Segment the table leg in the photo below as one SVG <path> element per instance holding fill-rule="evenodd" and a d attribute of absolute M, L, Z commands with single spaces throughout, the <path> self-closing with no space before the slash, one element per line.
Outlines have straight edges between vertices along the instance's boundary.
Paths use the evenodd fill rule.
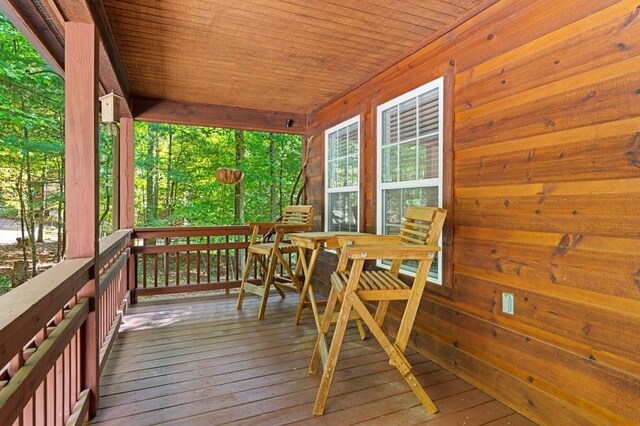
<path fill-rule="evenodd" d="M 318 325 L 319 317 L 315 300 L 311 286 L 311 280 L 320 248 L 319 246 L 315 246 L 312 251 L 311 257 L 309 262 L 307 265 L 304 256 L 305 248 L 299 247 L 300 256 L 302 256 L 302 267 L 305 275 L 305 279 L 301 294 L 300 295 L 295 317 L 295 325 L 298 325 L 304 304 L 307 297 L 311 303 L 312 308 L 316 325 Z"/>

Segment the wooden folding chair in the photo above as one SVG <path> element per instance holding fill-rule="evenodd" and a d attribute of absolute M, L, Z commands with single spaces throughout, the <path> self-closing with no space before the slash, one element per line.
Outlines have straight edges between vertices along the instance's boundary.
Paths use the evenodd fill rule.
<path fill-rule="evenodd" d="M 249 223 L 253 230 L 249 246 L 238 299 L 237 308 L 241 310 L 245 292 L 253 293 L 262 297 L 258 318 L 263 320 L 271 284 L 275 287 L 281 297 L 286 297 L 282 290 L 288 290 L 300 293 L 303 286 L 300 280 L 301 266 L 299 258 L 293 271 L 285 255 L 298 252 L 298 249 L 285 239 L 288 233 L 311 231 L 314 210 L 313 206 L 308 205 L 285 207 L 281 222 L 263 223 Z M 248 282 L 249 272 L 255 257 L 260 268 L 262 284 L 255 284 Z M 265 239 L 259 240 L 259 229 L 271 226 L 275 234 L 272 243 Z M 280 275 L 275 274 L 279 264 L 284 273 Z"/>
<path fill-rule="evenodd" d="M 323 413 L 350 314 L 354 309 L 365 322 L 373 335 L 389 356 L 390 364 L 396 367 L 429 413 L 435 413 L 437 408 L 411 372 L 411 367 L 404 354 L 426 283 L 428 273 L 436 252 L 439 251 L 438 242 L 446 215 L 446 210 L 432 207 L 408 207 L 404 213 L 404 218 L 399 235 L 348 237 L 343 238 L 345 244 L 336 270 L 331 277 L 332 288 L 327 302 L 326 309 L 309 370 L 313 374 L 317 372 L 318 365 L 321 359 L 324 369 L 313 412 L 316 416 Z M 394 344 L 390 341 L 381 328 L 391 300 L 406 300 L 406 305 Z M 413 283 L 410 287 L 397 277 L 404 260 L 418 260 L 417 271 Z M 390 269 L 381 271 L 363 271 L 365 260 L 372 259 L 392 260 Z M 338 298 L 342 304 L 330 347 L 327 353 L 326 338 Z M 378 302 L 375 318 L 368 310 L 364 302 Z M 349 259 L 353 261 L 350 272 L 346 271 Z"/>

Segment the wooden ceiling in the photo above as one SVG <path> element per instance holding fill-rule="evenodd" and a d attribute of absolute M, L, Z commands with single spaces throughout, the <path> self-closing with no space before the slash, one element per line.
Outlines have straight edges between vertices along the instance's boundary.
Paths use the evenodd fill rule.
<path fill-rule="evenodd" d="M 117 47 L 124 66 L 132 95 L 273 111 L 308 113 L 368 79 L 413 50 L 432 34 L 442 30 L 462 19 L 484 0 L 167 0 L 104 0 L 104 5 Z"/>

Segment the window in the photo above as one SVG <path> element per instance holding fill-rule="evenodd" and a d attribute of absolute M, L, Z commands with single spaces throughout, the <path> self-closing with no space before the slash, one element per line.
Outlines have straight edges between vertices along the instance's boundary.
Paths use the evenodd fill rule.
<path fill-rule="evenodd" d="M 358 231 L 359 203 L 359 115 L 330 129 L 325 132 L 326 146 L 326 154 L 325 175 L 326 189 L 325 199 L 326 211 L 326 231 Z"/>
<path fill-rule="evenodd" d="M 442 206 L 443 192 L 443 137 L 442 133 L 443 87 L 443 78 L 439 78 L 378 107 L 378 201 L 377 212 L 378 233 L 387 234 L 399 233 L 404 208 L 408 206 Z M 433 263 L 429 274 L 430 280 L 438 284 L 442 284 L 442 256 L 438 256 Z M 416 267 L 409 262 L 404 262 L 402 270 L 408 273 L 415 273 Z"/>

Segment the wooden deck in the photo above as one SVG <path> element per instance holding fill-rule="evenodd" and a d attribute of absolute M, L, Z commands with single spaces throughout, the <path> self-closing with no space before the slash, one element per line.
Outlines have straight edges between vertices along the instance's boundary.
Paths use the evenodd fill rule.
<path fill-rule="evenodd" d="M 373 339 L 359 341 L 355 327 L 348 330 L 324 417 L 313 417 L 312 408 L 320 378 L 308 375 L 307 368 L 315 337 L 315 329 L 310 313 L 306 312 L 300 327 L 293 326 L 296 296 L 289 296 L 284 301 L 275 296 L 270 299 L 265 320 L 257 321 L 258 298 L 249 296 L 242 311 L 235 309 L 236 296 L 188 297 L 142 302 L 129 309 L 102 378 L 100 409 L 92 424 L 142 425 L 161 424 L 250 424 L 259 425 L 301 423 L 306 424 L 402 424 L 527 425 L 532 424 L 511 409 L 418 354 L 409 354 L 416 375 L 440 409 L 439 413 L 429 417 L 395 369 L 388 364 L 386 356 Z"/>

